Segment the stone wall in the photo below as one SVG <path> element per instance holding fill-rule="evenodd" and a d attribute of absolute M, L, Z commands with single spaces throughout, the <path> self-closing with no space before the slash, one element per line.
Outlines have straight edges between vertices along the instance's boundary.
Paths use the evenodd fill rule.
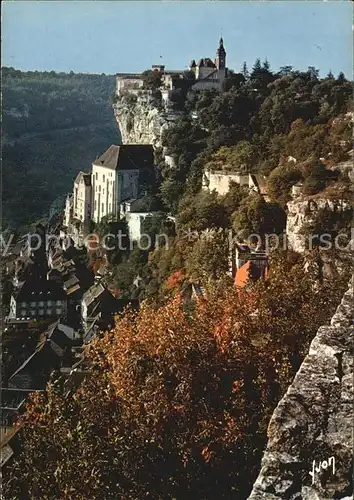
<path fill-rule="evenodd" d="M 344 499 L 348 500 L 353 498 L 353 424 L 354 420 L 353 401 L 353 355 L 354 339 L 353 316 L 353 281 L 332 319 L 330 326 L 321 326 L 311 344 L 309 352 L 285 395 L 279 403 L 273 414 L 268 427 L 268 443 L 262 461 L 261 470 L 248 500 L 315 500 Z M 318 469 L 320 461 L 324 466 L 312 476 L 314 464 Z M 325 467 L 331 457 L 334 457 L 334 473 L 332 458 L 330 467 Z"/>
<path fill-rule="evenodd" d="M 212 172 L 208 170 L 204 172 L 204 177 L 203 188 L 209 190 L 211 193 L 214 189 L 220 195 L 226 194 L 229 190 L 230 182 L 234 182 L 241 186 L 245 186 L 249 187 L 249 174 L 233 173 L 226 173 L 222 171 L 214 171 Z"/>

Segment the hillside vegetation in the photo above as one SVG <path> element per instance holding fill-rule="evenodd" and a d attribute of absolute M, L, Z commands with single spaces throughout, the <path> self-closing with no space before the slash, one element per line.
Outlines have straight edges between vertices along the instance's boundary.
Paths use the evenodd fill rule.
<path fill-rule="evenodd" d="M 45 216 L 56 199 L 71 190 L 73 179 L 78 171 L 90 169 L 92 160 L 112 144 L 121 141 L 109 100 L 115 85 L 115 76 L 87 74 L 44 72 L 23 72 L 9 68 L 2 68 L 3 168 L 3 229 L 17 229 L 35 219 Z"/>
<path fill-rule="evenodd" d="M 176 167 L 172 168 L 163 161 L 162 151 L 156 151 L 158 185 L 154 194 L 176 218 L 177 235 L 166 230 L 166 220 L 154 220 L 155 234 L 169 234 L 168 250 L 160 248 L 111 253 L 109 257 L 113 268 L 112 280 L 123 296 L 137 295 L 142 298 L 165 294 L 170 279 L 190 279 L 203 282 L 226 275 L 229 265 L 227 258 L 229 230 L 246 238 L 251 234 L 263 236 L 270 233 L 283 234 L 286 222 L 286 206 L 291 197 L 291 187 L 301 181 L 304 196 L 310 196 L 339 191 L 347 199 L 351 199 L 351 181 L 345 172 L 335 168 L 338 163 L 347 160 L 352 144 L 352 86 L 342 73 L 335 78 L 331 73 L 320 79 L 317 69 L 311 67 L 305 72 L 296 71 L 291 67 L 284 67 L 278 72 L 272 72 L 269 63 L 257 60 L 249 73 L 245 64 L 242 74 L 231 73 L 225 82 L 225 91 L 221 93 L 214 90 L 180 92 L 172 107 L 184 112 L 183 116 L 162 134 L 162 144 L 174 159 Z M 236 184 L 223 196 L 202 189 L 203 172 L 207 169 L 261 173 L 266 176 L 269 200 Z M 350 233 L 349 213 L 342 219 L 337 213 L 326 231 Z M 207 239 L 195 237 L 191 232 L 200 233 L 212 230 Z M 141 278 L 139 287 L 132 285 L 138 274 Z"/>
<path fill-rule="evenodd" d="M 260 459 L 266 440 L 266 430 L 270 415 L 291 381 L 318 326 L 329 320 L 346 286 L 345 281 L 339 280 L 313 287 L 316 271 L 303 272 L 303 260 L 274 262 L 269 283 L 259 283 L 251 295 L 238 293 L 233 286 L 212 291 L 209 300 L 199 302 L 191 315 L 182 310 L 180 296 L 156 310 L 146 305 L 138 313 L 130 312 L 118 320 L 115 328 L 92 341 L 88 347 L 86 360 L 90 367 L 89 374 L 76 392 L 64 387 L 64 377 L 60 378 L 43 394 L 34 395 L 22 420 L 21 441 L 23 450 L 14 459 L 4 475 L 3 485 L 6 498 L 13 500 L 21 498 L 75 499 L 184 500 L 246 499 L 259 470 Z"/>

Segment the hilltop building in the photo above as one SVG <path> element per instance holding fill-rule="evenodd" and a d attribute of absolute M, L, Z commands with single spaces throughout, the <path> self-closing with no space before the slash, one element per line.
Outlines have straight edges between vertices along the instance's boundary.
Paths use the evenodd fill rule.
<path fill-rule="evenodd" d="M 186 70 L 166 70 L 164 65 L 153 65 L 151 70 L 160 72 L 162 79 L 162 86 L 161 90 L 165 101 L 167 100 L 169 91 L 180 89 L 183 81 L 188 80 L 191 88 L 197 90 L 214 88 L 221 91 L 224 80 L 227 76 L 226 57 L 226 51 L 224 47 L 224 40 L 220 38 L 214 61 L 208 57 L 199 59 L 198 63 L 193 59 L 189 65 L 188 70 L 195 76 L 186 78 L 185 74 Z M 142 75 L 137 73 L 116 73 L 116 92 L 117 96 L 121 96 L 125 91 L 132 93 L 140 92 L 143 88 L 143 82 Z"/>

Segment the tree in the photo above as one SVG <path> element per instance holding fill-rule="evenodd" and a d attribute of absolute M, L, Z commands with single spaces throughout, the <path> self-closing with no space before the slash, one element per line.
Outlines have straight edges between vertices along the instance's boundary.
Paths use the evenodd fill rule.
<path fill-rule="evenodd" d="M 311 80 L 317 80 L 319 75 L 319 70 L 312 66 L 309 66 L 307 72 Z"/>
<path fill-rule="evenodd" d="M 278 202 L 284 209 L 291 197 L 290 192 L 291 187 L 298 182 L 303 178 L 301 173 L 294 165 L 290 163 L 290 164 L 278 166 L 272 171 L 268 179 L 267 184 L 268 188 L 268 192 L 273 202 Z"/>
<path fill-rule="evenodd" d="M 147 70 L 142 73 L 141 78 L 142 76 L 143 84 L 144 88 L 152 90 L 157 90 L 161 87 L 162 83 L 161 74 L 159 71 L 149 70 Z"/>
<path fill-rule="evenodd" d="M 230 270 L 230 263 L 229 258 L 230 254 L 229 237 L 228 231 L 222 230 L 215 230 L 202 233 L 194 243 L 186 260 L 186 270 L 187 274 L 193 281 L 205 283 L 209 281 L 225 278 Z"/>
<path fill-rule="evenodd" d="M 266 203 L 260 195 L 256 194 L 251 194 L 242 201 L 239 208 L 232 216 L 232 221 L 233 229 L 240 238 L 248 239 L 251 234 L 258 235 L 261 240 L 263 241 L 266 234 L 281 234 L 285 228 L 286 220 L 286 216 L 284 210 L 276 203 Z"/>
<path fill-rule="evenodd" d="M 232 87 L 239 88 L 246 80 L 243 74 L 241 73 L 232 73 L 227 76 L 223 83 L 223 89 L 225 92 L 229 91 Z"/>
<path fill-rule="evenodd" d="M 337 79 L 338 82 L 342 83 L 346 82 L 346 79 L 344 73 L 341 71 L 338 76 Z"/>
<path fill-rule="evenodd" d="M 287 65 L 286 66 L 282 66 L 279 71 L 279 75 L 282 76 L 287 76 L 291 75 L 291 74 L 293 70 L 293 66 Z"/>
<path fill-rule="evenodd" d="M 244 75 L 245 80 L 247 80 L 249 76 L 249 72 L 247 67 L 247 63 L 245 62 L 243 63 L 242 72 L 243 77 Z"/>
<path fill-rule="evenodd" d="M 179 206 L 177 221 L 177 227 L 181 229 L 200 231 L 211 228 L 221 228 L 227 226 L 227 220 L 224 207 L 220 202 L 216 193 L 216 192 L 209 193 L 205 191 L 201 191 L 196 195 L 192 195 L 186 194 Z"/>
<path fill-rule="evenodd" d="M 251 170 L 255 162 L 255 152 L 253 147 L 250 142 L 242 140 L 238 142 L 236 146 L 228 147 L 222 147 L 215 152 L 205 167 L 206 169 L 215 170 L 222 170 L 232 172 L 244 171 L 245 172 Z"/>
<path fill-rule="evenodd" d="M 261 62 L 260 58 L 257 58 L 254 64 L 253 68 L 253 72 L 257 71 L 261 69 Z"/>
<path fill-rule="evenodd" d="M 270 65 L 267 59 L 266 58 L 262 65 L 262 68 L 268 71 L 270 70 Z"/>
<path fill-rule="evenodd" d="M 183 191 L 183 183 L 175 179 L 172 176 L 165 179 L 162 183 L 160 189 L 162 201 L 171 209 L 172 213 L 176 213 L 179 201 L 182 195 Z"/>
<path fill-rule="evenodd" d="M 81 386 L 75 391 L 63 387 L 64 380 L 60 379 L 49 386 L 46 394 L 34 394 L 21 421 L 21 453 L 13 458 L 11 464 L 3 474 L 3 490 L 5 498 L 70 498 L 83 499 L 145 498 L 148 492 L 151 498 L 246 498 L 259 471 L 259 464 L 266 440 L 266 428 L 274 408 L 294 376 L 318 327 L 328 321 L 337 306 L 346 284 L 335 278 L 329 283 L 314 287 L 314 273 L 311 266 L 307 274 L 303 272 L 303 260 L 292 262 L 288 259 L 277 258 L 272 263 L 270 278 L 267 284 L 260 282 L 254 287 L 251 295 L 240 294 L 234 287 L 209 288 L 207 300 L 197 302 L 195 309 L 185 314 L 180 296 L 158 308 L 144 304 L 139 313 L 129 312 L 117 320 L 116 327 L 90 343 L 86 352 L 86 363 L 90 363 L 90 370 Z"/>
<path fill-rule="evenodd" d="M 305 179 L 303 189 L 304 194 L 308 195 L 312 195 L 317 193 L 323 190 L 328 184 L 332 180 L 338 177 L 338 173 L 329 170 L 321 163 L 314 162 L 309 164 L 304 174 Z"/>

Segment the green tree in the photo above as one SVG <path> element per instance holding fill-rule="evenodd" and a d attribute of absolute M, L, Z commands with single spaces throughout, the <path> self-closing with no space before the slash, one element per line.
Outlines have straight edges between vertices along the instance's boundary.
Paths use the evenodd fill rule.
<path fill-rule="evenodd" d="M 267 183 L 268 189 L 268 193 L 272 201 L 280 204 L 284 208 L 286 208 L 286 203 L 291 199 L 290 191 L 292 186 L 303 179 L 302 174 L 292 163 L 286 165 L 282 165 L 275 168 L 271 173 L 268 179 Z"/>
<path fill-rule="evenodd" d="M 143 84 L 144 88 L 152 90 L 157 90 L 161 87 L 162 83 L 161 74 L 159 71 L 149 70 L 147 70 L 142 73 L 141 78 L 142 76 Z"/>
<path fill-rule="evenodd" d="M 242 201 L 239 208 L 232 216 L 232 221 L 233 229 L 240 238 L 248 239 L 251 234 L 259 235 L 262 241 L 266 234 L 281 234 L 285 228 L 286 220 L 286 216 L 284 210 L 276 203 L 266 203 L 260 195 L 250 194 L 247 198 Z"/>

